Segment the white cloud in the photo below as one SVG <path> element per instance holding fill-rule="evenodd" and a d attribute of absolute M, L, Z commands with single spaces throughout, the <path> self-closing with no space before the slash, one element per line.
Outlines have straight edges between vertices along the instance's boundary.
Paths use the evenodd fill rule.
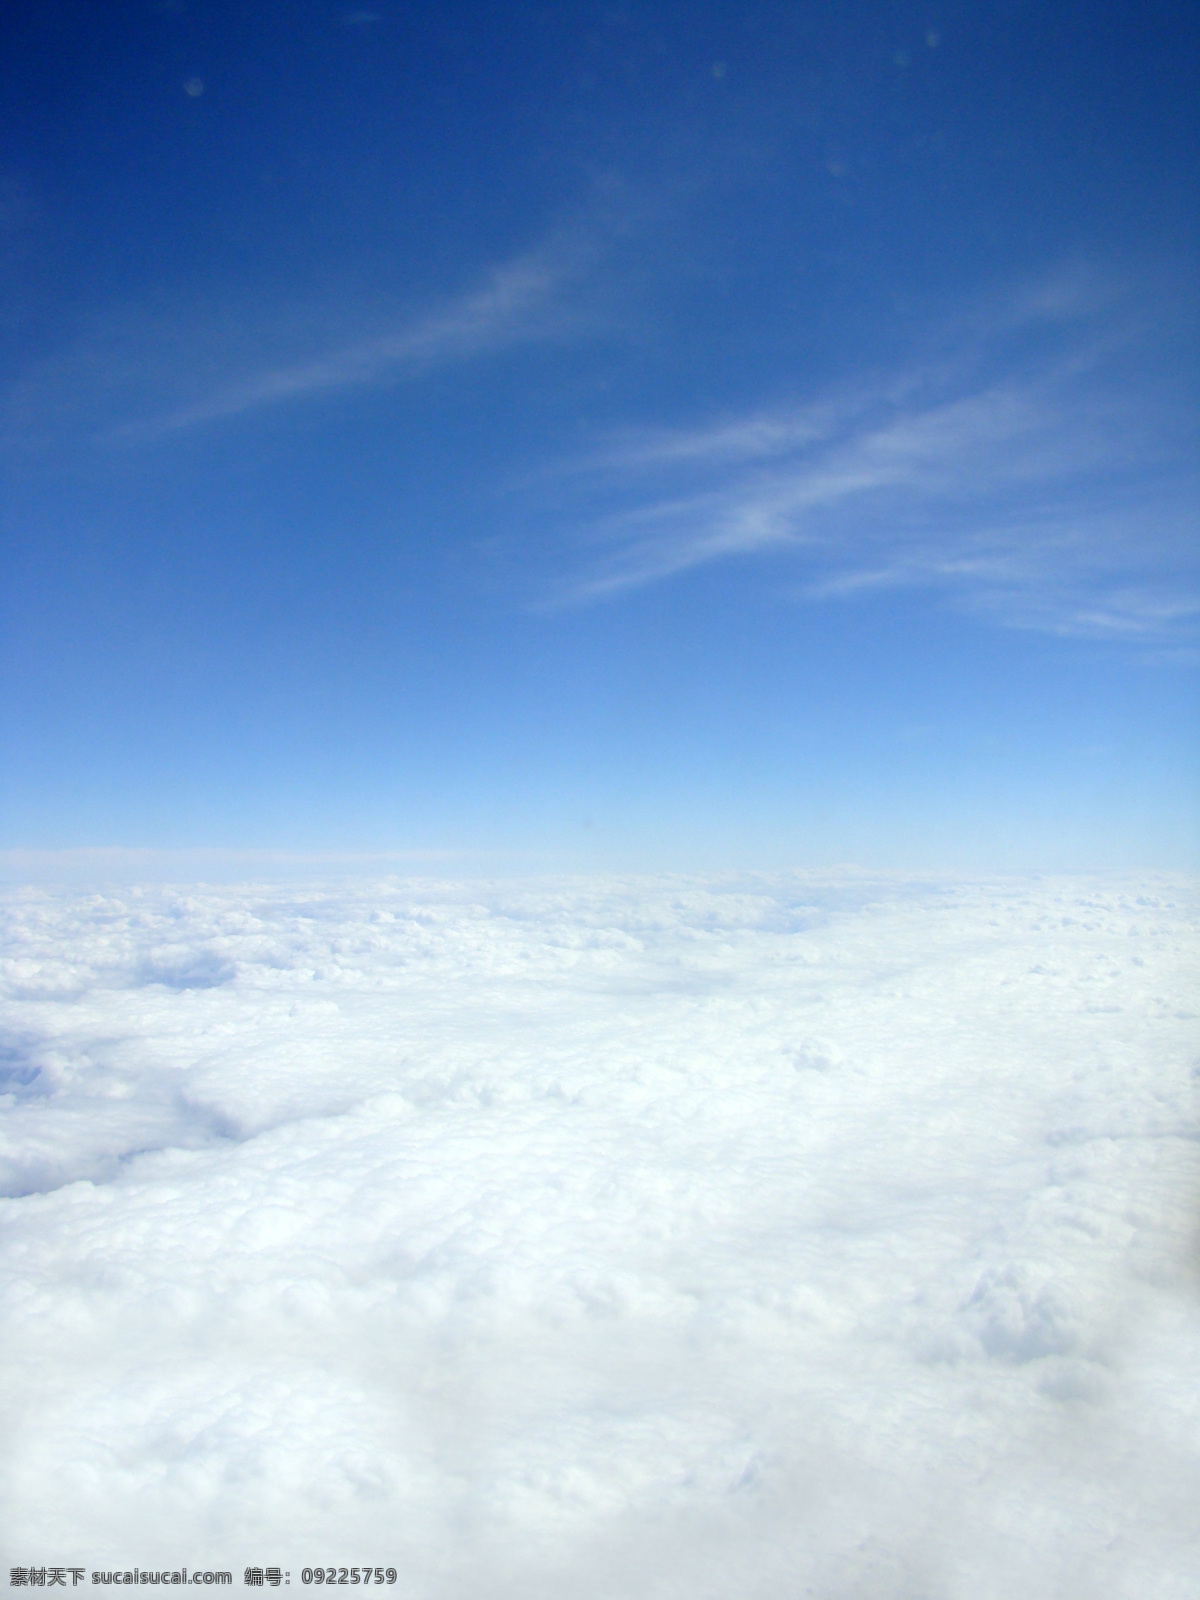
<path fill-rule="evenodd" d="M 0 849 L 0 883 L 71 883 L 93 887 L 134 884 L 145 880 L 191 882 L 268 881 L 315 873 L 340 874 L 407 870 L 485 870 L 504 865 L 504 852 L 490 851 L 482 861 L 480 851 L 420 848 L 373 852 L 316 850 L 238 849 L 219 847 L 166 848 L 94 846 L 43 850 L 24 848 Z"/>
<path fill-rule="evenodd" d="M 881 587 L 926 586 L 1010 625 L 1080 635 L 1174 641 L 1200 609 L 1194 547 L 1195 485 L 1179 407 L 1130 366 L 1133 337 L 1096 283 L 1059 280 L 961 320 L 922 366 L 849 385 L 807 407 L 780 407 L 682 429 L 646 430 L 617 440 L 607 452 L 562 469 L 611 510 L 582 522 L 581 538 L 593 555 L 559 590 L 557 604 L 594 600 L 730 556 L 788 557 L 796 591 L 816 600 Z"/>
<path fill-rule="evenodd" d="M 480 358 L 521 344 L 576 336 L 596 325 L 596 311 L 584 306 L 577 291 L 617 221 L 620 197 L 609 195 L 588 214 L 550 234 L 540 245 L 484 272 L 474 285 L 419 312 L 398 313 L 383 297 L 347 280 L 306 301 L 264 305 L 250 298 L 224 306 L 146 301 L 113 308 L 84 325 L 56 354 L 36 364 L 8 388 L 4 407 L 4 439 L 11 446 L 42 448 L 67 439 L 115 444 L 154 441 L 221 419 L 239 417 L 320 394 L 404 380 L 432 368 Z"/>
<path fill-rule="evenodd" d="M 434 366 L 484 355 L 515 344 L 561 334 L 567 319 L 557 299 L 567 277 L 566 262 L 549 251 L 521 257 L 494 271 L 482 288 L 457 297 L 433 312 L 317 356 L 256 372 L 205 398 L 149 421 L 124 424 L 112 431 L 115 438 L 152 438 L 204 423 L 324 392 L 393 379 Z"/>
<path fill-rule="evenodd" d="M 8 1200 L 1 1201 L 0 1560 L 207 1566 L 349 1564 L 395 1565 L 412 1600 L 528 1595 L 940 1594 L 951 1600 L 1017 1593 L 1039 1600 L 1184 1591 L 1193 1568 L 1200 1404 L 1193 1349 L 1195 917 L 1189 884 L 1175 878 L 942 881 L 850 874 L 757 877 L 325 884 L 87 894 L 29 888 L 4 895 L 0 1120 Z"/>

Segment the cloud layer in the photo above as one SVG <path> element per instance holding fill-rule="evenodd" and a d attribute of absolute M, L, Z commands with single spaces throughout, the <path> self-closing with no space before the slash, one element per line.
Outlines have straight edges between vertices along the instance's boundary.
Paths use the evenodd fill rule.
<path fill-rule="evenodd" d="M 1181 880 L 936 882 L 851 875 L 541 881 L 535 884 L 400 882 L 6 895 L 3 982 L 3 1349 L 0 1559 L 239 1566 L 394 1564 L 413 1600 L 522 1596 L 781 1595 L 1067 1600 L 1183 1593 L 1194 1569 L 1200 1404 L 1194 1350 L 1194 913 Z"/>

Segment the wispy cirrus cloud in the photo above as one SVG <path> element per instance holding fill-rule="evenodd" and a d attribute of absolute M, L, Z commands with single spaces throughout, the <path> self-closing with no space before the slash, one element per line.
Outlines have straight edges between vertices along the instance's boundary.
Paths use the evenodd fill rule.
<path fill-rule="evenodd" d="M 572 320 L 561 296 L 577 264 L 550 250 L 524 255 L 494 270 L 482 286 L 400 324 L 307 357 L 257 370 L 198 400 L 150 420 L 125 423 L 112 430 L 112 437 L 147 438 L 324 392 L 392 380 L 435 366 L 484 355 L 518 344 L 564 334 Z"/>
<path fill-rule="evenodd" d="M 925 362 L 842 386 L 811 404 L 777 406 L 688 428 L 645 429 L 614 439 L 605 451 L 565 465 L 563 475 L 605 511 L 578 519 L 579 541 L 588 554 L 559 588 L 552 604 L 592 602 L 723 559 L 757 557 L 786 562 L 787 585 L 812 601 L 900 587 L 927 587 L 1004 624 L 1074 635 L 1169 643 L 1181 641 L 1200 612 L 1200 588 L 1194 555 L 1195 470 L 1182 412 L 1157 381 L 1125 301 L 1091 275 L 1023 289 L 941 332 Z"/>
<path fill-rule="evenodd" d="M 35 363 L 10 386 L 2 406 L 2 433 L 6 443 L 37 447 L 60 442 L 114 444 L 153 442 L 209 423 L 251 415 L 283 404 L 366 386 L 399 383 L 435 368 L 482 358 L 526 344 L 573 338 L 598 325 L 595 304 L 580 293 L 614 225 L 612 217 L 595 215 L 553 232 L 543 243 L 480 273 L 465 289 L 418 310 L 396 311 L 381 294 L 368 295 L 347 285 L 287 304 L 126 304 L 93 319 L 55 353 Z"/>

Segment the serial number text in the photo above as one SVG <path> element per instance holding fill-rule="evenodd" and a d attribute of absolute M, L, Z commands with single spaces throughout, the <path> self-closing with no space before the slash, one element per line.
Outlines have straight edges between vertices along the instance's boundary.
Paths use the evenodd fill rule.
<path fill-rule="evenodd" d="M 300 1572 L 303 1584 L 383 1584 L 396 1584 L 398 1571 L 393 1567 L 350 1567 L 306 1567 Z"/>

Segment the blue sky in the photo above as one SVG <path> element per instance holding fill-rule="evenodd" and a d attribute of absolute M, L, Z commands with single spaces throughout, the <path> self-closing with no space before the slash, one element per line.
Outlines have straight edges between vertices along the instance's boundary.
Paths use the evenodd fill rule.
<path fill-rule="evenodd" d="M 12 853 L 107 849 L 646 867 L 827 864 L 1020 868 L 1191 865 L 1199 858 L 1197 750 L 1195 19 L 1184 5 L 566 5 L 58 4 L 10 7 L 3 55 L 8 132 L 0 165 L 0 272 L 3 284 L 4 657 L 2 847 Z"/>

